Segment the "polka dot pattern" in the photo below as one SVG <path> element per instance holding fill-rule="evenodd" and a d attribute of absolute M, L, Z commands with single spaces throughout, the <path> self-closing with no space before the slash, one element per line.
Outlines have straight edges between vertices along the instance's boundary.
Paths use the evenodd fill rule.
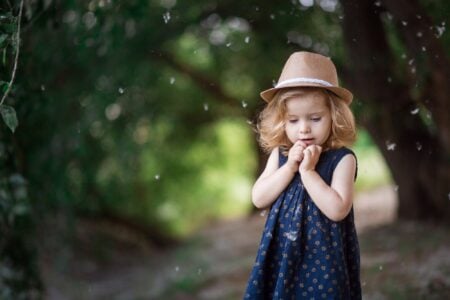
<path fill-rule="evenodd" d="M 286 189 L 273 204 L 268 215 L 254 266 L 249 279 L 244 299 L 284 299 L 361 299 L 361 291 L 359 274 L 360 266 L 359 247 L 354 222 L 353 208 L 344 220 L 335 222 L 327 218 L 318 208 L 309 196 L 302 184 L 298 173 Z M 346 147 L 323 152 L 316 167 L 317 171 L 327 184 L 331 184 L 332 174 L 338 162 L 347 154 L 355 154 Z M 286 162 L 287 158 L 280 153 L 280 166 Z"/>

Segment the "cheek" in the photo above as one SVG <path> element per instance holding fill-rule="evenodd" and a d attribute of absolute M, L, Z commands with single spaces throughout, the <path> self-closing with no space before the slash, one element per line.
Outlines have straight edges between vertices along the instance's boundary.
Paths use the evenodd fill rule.
<path fill-rule="evenodd" d="M 324 121 L 324 126 L 327 130 L 331 129 L 331 125 L 332 119 L 331 121 L 331 116 L 327 116 Z"/>
<path fill-rule="evenodd" d="M 293 126 L 285 126 L 285 131 L 287 135 L 288 135 L 292 134 L 292 130 L 293 132 L 292 127 Z"/>
<path fill-rule="evenodd" d="M 285 131 L 286 135 L 290 138 L 295 135 L 296 131 L 295 126 L 290 125 L 286 125 L 285 127 Z"/>
<path fill-rule="evenodd" d="M 326 121 L 321 124 L 320 125 L 318 129 L 318 133 L 320 131 L 321 133 L 325 135 L 329 135 L 331 131 L 331 122 L 327 120 L 328 121 Z"/>

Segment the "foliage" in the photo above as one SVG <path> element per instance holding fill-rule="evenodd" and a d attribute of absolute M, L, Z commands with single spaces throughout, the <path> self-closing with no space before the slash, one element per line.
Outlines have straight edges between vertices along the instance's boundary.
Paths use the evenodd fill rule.
<path fill-rule="evenodd" d="M 31 229 L 33 225 L 33 220 L 27 190 L 27 182 L 22 175 L 16 157 L 15 138 L 7 132 L 6 128 L 2 126 L 0 132 L 2 139 L 0 143 L 0 299 L 40 299 L 42 287 L 38 273 Z M 15 109 L 11 106 L 3 103 L 7 98 L 10 103 L 15 103 L 15 97 L 6 98 L 12 89 L 18 60 L 19 46 L 19 35 L 23 1 L 16 7 L 4 5 L 0 5 L 0 50 L 2 57 L 0 76 L 0 93 L 1 97 L 0 104 L 0 112 L 4 122 L 13 133 L 18 125 Z M 9 82 L 4 81 L 7 75 L 12 77 Z M 18 17 L 14 14 L 18 11 Z"/>
<path fill-rule="evenodd" d="M 0 79 L 1 89 L 0 112 L 4 122 L 10 128 L 13 133 L 18 124 L 16 113 L 13 107 L 3 104 L 11 90 L 14 81 L 17 68 L 20 46 L 20 31 L 24 0 L 20 1 L 18 16 L 14 17 L 10 11 L 6 11 L 0 16 L 1 20 L 0 35 L 0 49 L 3 53 L 3 65 L 6 66 L 7 58 L 10 51 L 14 56 L 12 60 L 13 65 L 11 78 L 9 82 L 1 81 Z M 11 50 L 8 49 L 10 46 Z"/>
<path fill-rule="evenodd" d="M 6 138 L 0 144 L 0 245 L 0 299 L 40 299 L 41 283 L 38 274 L 36 262 L 36 256 L 32 234 L 33 219 L 31 215 L 30 205 L 27 193 L 27 182 L 17 171 L 17 167 L 14 163 L 12 148 L 7 144 L 13 140 Z M 2 135 L 6 131 L 2 129 Z"/>
<path fill-rule="evenodd" d="M 55 212 L 64 213 L 66 217 L 116 215 L 136 221 L 149 230 L 165 235 L 185 235 L 211 219 L 249 211 L 249 188 L 256 168 L 256 146 L 251 128 L 256 113 L 263 105 L 257 93 L 274 82 L 287 55 L 294 50 L 312 50 L 331 56 L 339 68 L 345 65 L 346 59 L 341 29 L 343 15 L 338 1 L 317 1 L 309 8 L 301 1 L 248 1 L 243 5 L 234 1 L 206 1 L 132 0 L 100 0 L 44 1 L 25 1 L 19 70 L 1 112 L 3 117 L 12 128 L 16 127 L 11 107 L 16 110 L 20 125 L 13 135 L 2 126 L 2 144 L 4 149 L 1 162 L 9 165 L 1 179 L 6 193 L 1 203 L 4 215 L 21 213 L 17 219 L 18 234 L 24 246 L 29 239 L 30 214 L 36 219 L 49 217 Z M 8 88 L 18 43 L 16 39 L 18 2 L 9 7 L 8 0 L 2 13 L 0 39 L 2 62 L 0 89 L 5 93 Z M 7 184 L 13 178 L 27 178 L 19 189 L 27 191 L 27 197 L 16 199 Z M 445 19 L 444 10 L 437 9 L 444 1 L 435 1 L 426 7 L 437 19 L 437 25 Z M 362 143 L 357 145 L 362 157 L 378 157 L 370 148 L 371 142 L 363 135 Z M 354 109 L 360 118 L 374 113 L 373 108 L 356 99 Z M 24 262 L 32 270 L 32 254 L 28 255 Z M 448 34 L 443 39 L 448 46 Z"/>
<path fill-rule="evenodd" d="M 204 220 L 242 210 L 243 197 L 249 196 L 250 177 L 255 164 L 249 158 L 252 139 L 245 116 L 244 98 L 238 103 L 239 109 L 230 111 L 227 105 L 222 105 L 200 88 L 193 86 L 189 77 L 173 69 L 144 49 L 143 41 L 150 45 L 161 38 L 158 32 L 151 32 L 152 23 L 164 23 L 164 19 L 143 17 L 143 11 L 158 11 L 153 2 L 140 2 L 135 4 L 90 2 L 87 7 L 63 4 L 58 9 L 45 11 L 46 19 L 37 18 L 33 25 L 33 35 L 25 33 L 24 52 L 32 55 L 24 55 L 22 62 L 27 67 L 26 71 L 35 75 L 36 81 L 21 81 L 23 90 L 34 91 L 32 104 L 18 105 L 18 111 L 24 121 L 17 135 L 22 149 L 27 149 L 27 176 L 34 179 L 29 184 L 39 209 L 54 208 L 88 214 L 119 214 L 134 218 L 154 228 L 181 233 L 189 232 Z M 188 44 L 196 43 L 197 37 L 180 36 L 179 58 L 192 50 Z M 204 55 L 190 61 L 193 65 L 215 70 L 215 60 L 205 60 Z M 170 203 L 176 206 L 175 211 L 187 211 L 178 218 L 180 224 L 171 223 L 164 211 L 170 211 Z M 234 121 L 223 119 L 229 111 Z M 241 202 L 230 198 L 225 202 L 227 195 L 236 199 L 235 191 Z M 242 160 L 246 162 L 246 168 L 239 168 Z M 237 153 L 247 153 L 245 157 L 237 157 Z M 215 156 L 221 158 L 220 162 L 214 163 Z M 44 70 L 43 64 L 52 66 Z M 225 170 L 215 169 L 223 165 Z M 208 206 L 199 210 L 201 204 Z M 39 133 L 32 130 L 39 127 Z M 164 42 L 171 40 L 166 36 Z"/>
<path fill-rule="evenodd" d="M 376 148 L 367 131 L 362 128 L 358 128 L 358 138 L 356 144 L 352 147 L 358 159 L 358 173 L 355 185 L 356 191 L 362 191 L 392 183 L 392 178 L 386 163 L 379 150 Z"/>
<path fill-rule="evenodd" d="M 14 132 L 16 127 L 18 126 L 18 122 L 17 118 L 16 113 L 13 107 L 5 105 L 0 105 L 0 113 L 5 123 L 12 132 Z"/>

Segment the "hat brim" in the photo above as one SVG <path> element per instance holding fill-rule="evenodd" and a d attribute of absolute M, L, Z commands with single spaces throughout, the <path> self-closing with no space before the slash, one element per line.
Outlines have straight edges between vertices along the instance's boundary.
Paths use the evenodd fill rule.
<path fill-rule="evenodd" d="M 328 90 L 333 93 L 349 105 L 350 105 L 353 99 L 353 94 L 348 90 L 344 88 L 340 87 L 331 86 L 331 87 L 313 83 L 303 84 L 294 83 L 285 85 L 281 87 L 268 89 L 260 93 L 261 98 L 267 102 L 270 102 L 277 92 L 282 89 L 300 87 L 315 87 L 322 88 Z"/>

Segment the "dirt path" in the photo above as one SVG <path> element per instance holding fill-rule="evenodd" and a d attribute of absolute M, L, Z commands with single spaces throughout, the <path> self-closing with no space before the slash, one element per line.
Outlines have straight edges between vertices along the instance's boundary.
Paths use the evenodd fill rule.
<path fill-rule="evenodd" d="M 92 258 L 92 252 L 78 253 L 67 259 L 68 270 L 62 272 L 56 270 L 50 258 L 42 263 L 46 283 L 49 287 L 47 299 L 109 299 L 162 299 L 166 300 L 241 299 L 256 252 L 266 213 L 262 212 L 252 217 L 224 221 L 214 224 L 196 234 L 180 246 L 167 252 L 157 252 L 148 248 L 134 246 L 133 241 L 126 238 L 126 233 L 119 244 L 115 240 L 110 249 L 103 249 L 109 258 L 100 262 Z M 438 299 L 450 291 L 450 243 L 446 229 L 427 224 L 394 223 L 396 208 L 396 193 L 394 187 L 383 187 L 367 193 L 359 194 L 355 200 L 355 217 L 360 238 L 362 258 L 362 271 L 361 275 L 365 299 Z M 88 225 L 84 230 L 90 230 Z"/>

